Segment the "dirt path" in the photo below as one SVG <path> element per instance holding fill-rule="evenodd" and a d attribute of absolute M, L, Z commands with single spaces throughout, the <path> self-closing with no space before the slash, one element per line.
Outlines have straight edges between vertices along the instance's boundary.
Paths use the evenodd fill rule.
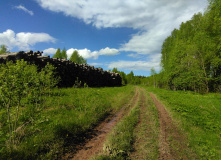
<path fill-rule="evenodd" d="M 159 140 L 159 150 L 160 154 L 159 156 L 159 160 L 168 160 L 189 159 L 187 156 L 188 150 L 187 146 L 185 144 L 185 139 L 181 133 L 175 126 L 170 116 L 163 105 L 157 100 L 155 95 L 151 93 L 149 93 L 155 104 L 158 111 L 160 127 Z"/>
<path fill-rule="evenodd" d="M 92 139 L 90 139 L 86 140 L 86 143 L 82 144 L 76 148 L 80 148 L 79 149 L 76 153 L 67 155 L 62 159 L 82 160 L 87 160 L 98 154 L 102 152 L 103 146 L 104 143 L 108 134 L 112 129 L 119 121 L 127 111 L 129 109 L 125 109 L 125 107 L 121 107 L 123 108 L 116 114 L 111 118 L 110 117 L 99 125 L 94 129 L 94 132 L 96 132 Z M 131 101 L 128 103 L 126 108 L 127 108 L 136 104 L 139 98 L 139 94 L 140 94 L 137 88 L 136 89 L 135 94 Z"/>
<path fill-rule="evenodd" d="M 149 95 L 148 96 L 146 90 L 142 88 L 141 90 L 140 103 L 139 101 L 140 110 L 139 121 L 134 131 L 135 142 L 134 143 L 134 151 L 130 154 L 130 159 L 135 160 L 136 160 L 157 159 L 159 151 L 158 150 L 158 140 L 159 130 L 158 115 L 157 110 Z"/>
<path fill-rule="evenodd" d="M 138 121 L 138 123 L 135 130 L 135 137 L 136 137 L 134 145 L 134 152 L 130 155 L 130 159 L 137 159 L 141 160 L 146 159 L 145 155 L 147 154 L 143 152 L 146 152 L 145 146 L 144 146 L 146 142 L 146 134 L 145 137 L 140 135 L 139 136 L 136 134 L 141 134 L 143 135 L 147 133 L 142 129 L 144 129 L 143 127 L 147 128 L 145 127 L 147 126 L 142 126 L 148 123 L 149 122 L 145 121 L 147 111 L 146 106 L 147 105 L 146 100 L 146 96 L 144 94 L 143 88 L 141 92 L 139 107 L 140 107 L 139 123 Z"/>

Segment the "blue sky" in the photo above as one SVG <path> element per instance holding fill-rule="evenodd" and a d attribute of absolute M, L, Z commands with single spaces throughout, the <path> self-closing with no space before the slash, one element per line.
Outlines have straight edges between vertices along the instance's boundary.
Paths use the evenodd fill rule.
<path fill-rule="evenodd" d="M 115 0 L 0 0 L 0 44 L 7 45 L 10 51 L 14 52 L 22 50 L 26 51 L 31 50 L 35 51 L 39 50 L 51 56 L 55 53 L 57 48 L 63 49 L 65 47 L 69 57 L 75 49 L 87 60 L 88 64 L 97 67 L 101 67 L 105 70 L 113 69 L 114 66 L 128 74 L 132 69 L 135 75 L 149 76 L 152 66 L 159 72 L 160 68 L 161 46 L 164 40 L 171 32 L 175 28 L 179 28 L 180 23 L 191 19 L 194 13 L 203 12 L 207 5 L 207 0 Z"/>

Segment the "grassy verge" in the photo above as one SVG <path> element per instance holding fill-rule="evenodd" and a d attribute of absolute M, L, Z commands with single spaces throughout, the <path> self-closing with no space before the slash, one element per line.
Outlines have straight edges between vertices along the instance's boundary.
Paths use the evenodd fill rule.
<path fill-rule="evenodd" d="M 95 159 L 99 160 L 106 159 L 127 159 L 129 156 L 130 152 L 134 151 L 133 150 L 134 136 L 134 129 L 139 119 L 139 115 L 140 109 L 138 104 L 135 105 L 130 111 L 114 128 L 108 136 L 104 146 L 104 155 L 101 155 L 95 158 Z"/>
<path fill-rule="evenodd" d="M 159 147 L 159 143 L 158 139 L 159 135 L 159 129 L 158 112 L 150 96 L 146 91 L 144 94 L 144 98 L 140 113 L 140 122 L 137 126 L 134 131 L 134 133 L 136 140 L 134 144 L 135 152 L 131 155 L 131 159 L 157 159 L 159 155 L 159 150 L 158 152 Z"/>
<path fill-rule="evenodd" d="M 178 127 L 186 133 L 188 138 L 188 146 L 195 154 L 196 152 L 197 159 L 220 159 L 221 155 L 221 98 L 221 94 L 211 93 L 203 95 L 197 94 L 193 92 L 175 91 L 170 91 L 162 89 L 152 88 L 145 88 L 149 91 L 156 94 L 159 99 L 162 101 L 173 118 L 177 123 Z"/>
<path fill-rule="evenodd" d="M 16 135 L 13 141 L 13 145 L 8 146 L 7 136 L 7 129 L 4 125 L 6 124 L 7 116 L 4 110 L 0 110 L 0 118 L 1 116 L 0 125 L 0 157 L 3 159 L 57 159 L 62 153 L 67 152 L 72 149 L 71 147 L 83 140 L 83 136 L 87 136 L 87 131 L 94 127 L 96 125 L 114 110 L 119 110 L 120 106 L 116 105 L 126 103 L 127 99 L 126 97 L 130 95 L 134 91 L 134 87 L 130 86 L 124 86 L 126 87 L 104 88 L 80 88 L 54 89 L 46 98 L 42 105 L 42 109 L 37 112 L 34 112 L 35 115 L 31 116 L 26 116 L 27 114 L 31 114 L 30 110 L 32 109 L 22 105 L 22 110 L 19 119 L 20 128 L 16 131 Z M 26 117 L 32 117 L 27 120 Z"/>

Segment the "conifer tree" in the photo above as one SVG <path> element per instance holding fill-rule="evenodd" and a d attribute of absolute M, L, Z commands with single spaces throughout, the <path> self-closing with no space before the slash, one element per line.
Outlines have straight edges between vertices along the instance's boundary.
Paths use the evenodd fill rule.
<path fill-rule="evenodd" d="M 67 59 L 66 49 L 64 48 L 61 53 L 62 60 L 63 59 Z"/>
<path fill-rule="evenodd" d="M 58 48 L 56 52 L 53 56 L 52 58 L 58 58 L 62 59 L 62 57 L 60 48 Z"/>

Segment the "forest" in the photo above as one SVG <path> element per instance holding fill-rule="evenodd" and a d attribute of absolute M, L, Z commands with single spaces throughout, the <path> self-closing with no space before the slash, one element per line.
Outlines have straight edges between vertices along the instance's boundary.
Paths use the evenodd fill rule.
<path fill-rule="evenodd" d="M 171 34 L 164 40 L 161 51 L 161 69 L 160 73 L 153 75 L 145 80 L 144 83 L 154 85 L 161 88 L 165 88 L 173 90 L 189 90 L 202 93 L 215 92 L 221 92 L 221 0 L 210 0 L 210 3 L 204 14 L 200 13 L 195 14 L 192 19 L 188 21 L 181 24 L 179 29 L 174 29 Z"/>

